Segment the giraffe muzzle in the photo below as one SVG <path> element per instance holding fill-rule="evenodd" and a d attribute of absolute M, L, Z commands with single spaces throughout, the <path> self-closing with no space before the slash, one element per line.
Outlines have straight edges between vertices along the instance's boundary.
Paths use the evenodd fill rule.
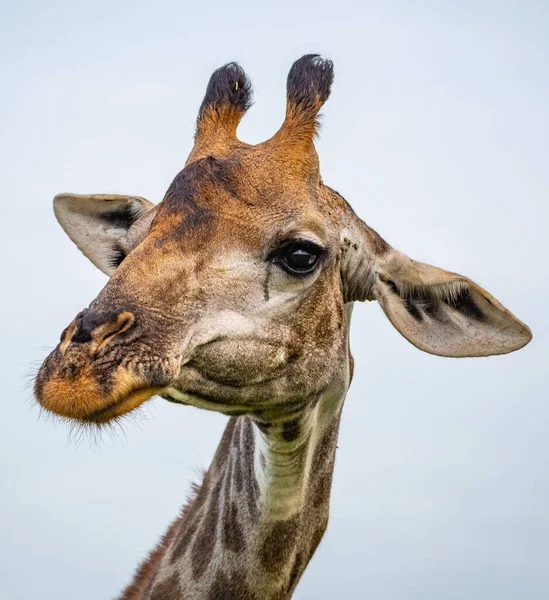
<path fill-rule="evenodd" d="M 158 376 L 153 384 L 145 372 L 120 361 L 120 348 L 131 347 L 131 341 L 123 336 L 137 324 L 133 313 L 128 311 L 105 311 L 87 309 L 78 314 L 62 335 L 59 345 L 46 359 L 40 369 L 35 382 L 35 395 L 42 408 L 63 417 L 98 424 L 105 423 L 132 410 L 163 389 Z"/>

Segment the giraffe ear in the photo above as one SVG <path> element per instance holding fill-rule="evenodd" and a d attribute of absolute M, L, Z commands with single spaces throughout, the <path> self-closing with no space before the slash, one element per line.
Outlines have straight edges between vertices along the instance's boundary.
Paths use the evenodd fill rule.
<path fill-rule="evenodd" d="M 142 197 L 119 195 L 84 195 L 63 193 L 54 197 L 54 212 L 57 219 L 69 237 L 93 264 L 110 277 L 131 249 L 137 245 L 146 232 L 145 221 L 150 225 L 154 211 L 152 203 Z"/>
<path fill-rule="evenodd" d="M 420 349 L 433 354 L 452 357 L 483 356 L 508 353 L 520 349 L 532 339 L 531 330 L 488 293 L 468 278 L 425 264 L 414 261 L 392 249 L 374 262 L 371 295 L 378 300 L 389 320 L 406 339 Z"/>

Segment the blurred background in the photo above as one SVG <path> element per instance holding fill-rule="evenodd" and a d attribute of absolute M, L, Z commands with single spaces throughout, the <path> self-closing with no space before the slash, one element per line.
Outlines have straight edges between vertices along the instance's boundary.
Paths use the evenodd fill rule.
<path fill-rule="evenodd" d="M 393 245 L 416 259 L 467 275 L 487 289 L 533 329 L 534 341 L 519 353 L 487 359 L 443 359 L 420 352 L 398 335 L 375 303 L 355 307 L 352 342 L 357 368 L 343 415 L 328 532 L 295 593 L 296 600 L 358 599 L 399 600 L 549 599 L 549 456 L 547 231 L 549 178 L 549 3 L 542 1 L 380 2 L 164 2 L 1 1 L 0 6 L 0 188 L 2 203 L 1 384 L 0 597 L 10 600 L 41 598 L 92 600 L 116 597 L 180 508 L 198 471 L 208 466 L 226 420 L 221 416 L 154 399 L 141 419 L 97 440 L 71 435 L 68 426 L 39 418 L 26 383 L 71 319 L 96 296 L 106 280 L 66 237 L 52 215 L 52 197 L 59 192 L 138 194 L 158 203 L 191 149 L 196 114 L 212 70 L 237 59 L 253 80 L 256 102 L 239 129 L 241 139 L 254 144 L 271 136 L 283 121 L 286 75 L 293 61 L 305 53 L 320 52 L 334 60 L 336 77 L 318 145 L 324 181 L 344 194 L 361 217 Z"/>

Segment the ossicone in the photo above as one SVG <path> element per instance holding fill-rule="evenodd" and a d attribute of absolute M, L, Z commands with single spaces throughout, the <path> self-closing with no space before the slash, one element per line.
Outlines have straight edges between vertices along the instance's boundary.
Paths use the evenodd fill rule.
<path fill-rule="evenodd" d="M 313 148 L 314 139 L 318 126 L 318 113 L 330 95 L 332 82 L 334 78 L 333 63 L 317 54 L 308 54 L 297 60 L 291 67 L 287 80 L 287 99 L 285 120 L 282 126 L 269 142 L 292 153 L 293 161 L 304 162 L 310 168 L 310 162 L 311 154 L 315 154 Z"/>
<path fill-rule="evenodd" d="M 251 84 L 244 70 L 235 62 L 231 62 L 216 70 L 212 75 L 208 84 L 205 96 L 199 111 L 198 122 L 207 117 L 211 111 L 216 112 L 218 116 L 222 116 L 223 113 L 229 111 L 239 113 L 241 117 L 248 109 L 251 105 L 252 99 L 252 89 Z"/>
<path fill-rule="evenodd" d="M 231 150 L 238 141 L 236 134 L 237 128 L 243 116 L 252 103 L 252 86 L 244 70 L 236 62 L 231 62 L 216 70 L 211 77 L 207 87 L 205 96 L 199 110 L 195 140 L 195 145 L 187 163 L 211 154 L 222 154 Z"/>
<path fill-rule="evenodd" d="M 297 60 L 291 67 L 287 81 L 287 90 L 288 112 L 303 120 L 311 119 L 314 121 L 320 109 L 329 97 L 334 77 L 333 63 L 317 54 L 308 54 Z"/>

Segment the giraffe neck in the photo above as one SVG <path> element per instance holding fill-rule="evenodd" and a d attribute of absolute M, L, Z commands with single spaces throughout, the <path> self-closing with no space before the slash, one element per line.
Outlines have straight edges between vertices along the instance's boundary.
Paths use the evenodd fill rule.
<path fill-rule="evenodd" d="M 324 534 L 328 521 L 329 499 L 339 423 L 343 396 L 326 395 L 298 414 L 265 422 L 246 417 L 230 418 L 212 463 L 194 497 L 137 575 L 136 579 L 123 596 L 121 600 L 211 600 L 215 599 L 248 600 L 283 600 L 291 597 L 293 591 Z"/>

